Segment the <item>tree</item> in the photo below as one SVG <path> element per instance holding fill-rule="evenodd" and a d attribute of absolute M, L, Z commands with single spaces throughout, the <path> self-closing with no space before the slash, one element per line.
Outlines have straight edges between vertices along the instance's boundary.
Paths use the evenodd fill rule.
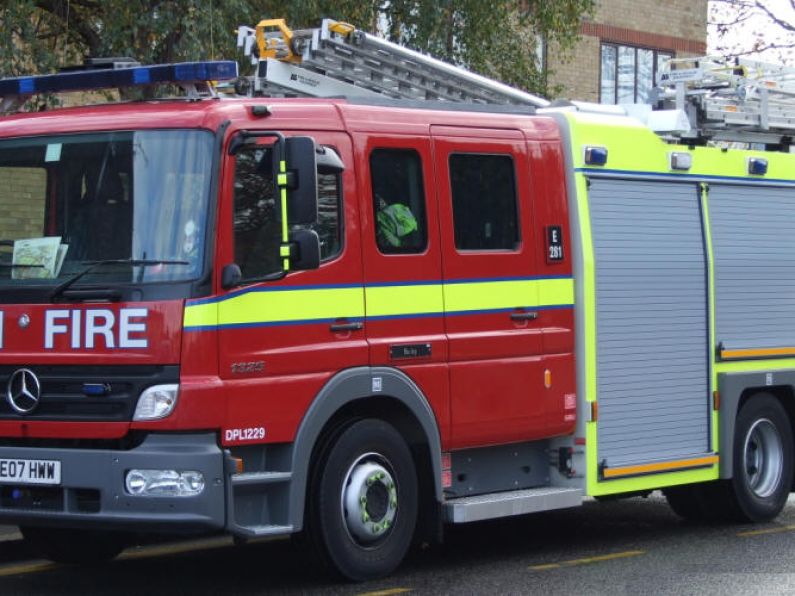
<path fill-rule="evenodd" d="M 332 15 L 371 32 L 376 32 L 391 40 L 449 62 L 464 66 L 480 74 L 532 92 L 544 94 L 546 90 L 546 73 L 541 70 L 541 44 L 553 44 L 561 51 L 569 51 L 578 38 L 582 18 L 592 15 L 596 0 L 494 0 L 487 2 L 480 0 L 372 0 L 368 3 L 333 0 L 299 0 L 290 3 L 297 21 L 307 26 L 320 15 Z"/>
<path fill-rule="evenodd" d="M 284 16 L 292 28 L 316 26 L 322 16 L 331 16 L 425 52 L 533 92 L 545 92 L 545 77 L 540 68 L 537 51 L 540 40 L 556 43 L 556 47 L 571 48 L 578 35 L 581 18 L 593 11 L 595 0 L 494 0 L 488 3 L 477 0 L 7 0 L 0 11 L 3 41 L 0 45 L 0 73 L 6 76 L 53 71 L 59 66 L 80 63 L 83 56 L 130 56 L 144 63 L 168 62 L 238 56 L 233 32 L 239 24 L 253 25 L 265 16 Z"/>
<path fill-rule="evenodd" d="M 245 0 L 216 0 L 212 2 L 193 0 L 9 0 L 0 11 L 0 24 L 5 39 L 0 47 L 0 68 L 4 74 L 11 75 L 33 72 L 49 72 L 60 66 L 79 63 L 83 56 L 129 56 L 145 63 L 168 62 L 209 58 L 214 54 L 227 55 L 234 51 L 234 37 L 231 32 L 237 24 L 236 15 L 244 22 L 251 17 L 251 5 Z"/>
<path fill-rule="evenodd" d="M 792 50 L 795 46 L 795 0 L 710 0 L 709 11 L 710 52 L 731 57 L 753 55 L 762 59 L 793 63 Z"/>

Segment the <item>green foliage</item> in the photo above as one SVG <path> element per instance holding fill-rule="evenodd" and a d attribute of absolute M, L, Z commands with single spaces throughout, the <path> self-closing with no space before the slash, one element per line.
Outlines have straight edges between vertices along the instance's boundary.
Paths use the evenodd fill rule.
<path fill-rule="evenodd" d="M 146 63 L 237 57 L 235 29 L 239 24 L 255 25 L 261 18 L 285 17 L 292 28 L 316 26 L 324 15 L 346 21 L 370 32 L 376 31 L 411 47 L 533 92 L 545 92 L 545 78 L 537 58 L 540 38 L 565 51 L 576 40 L 581 18 L 593 12 L 594 0 L 446 0 L 7 0 L 0 7 L 0 23 L 3 39 L 0 48 L 0 74 L 8 76 L 34 72 L 52 72 L 57 66 L 79 63 L 83 56 L 129 56 Z"/>

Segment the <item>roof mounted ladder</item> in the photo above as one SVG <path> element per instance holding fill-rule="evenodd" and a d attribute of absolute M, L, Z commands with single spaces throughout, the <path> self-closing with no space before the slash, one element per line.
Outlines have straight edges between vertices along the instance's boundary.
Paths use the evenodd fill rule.
<path fill-rule="evenodd" d="M 662 68 L 657 99 L 661 100 L 666 107 L 674 107 L 687 113 L 691 126 L 691 131 L 680 136 L 684 139 L 689 137 L 728 141 L 790 145 L 795 134 L 795 68 L 740 58 L 735 60 L 709 56 L 698 58 L 673 59 Z"/>
<path fill-rule="evenodd" d="M 550 105 L 546 100 L 361 31 L 348 24 L 325 18 L 319 28 L 291 31 L 282 19 L 262 20 L 254 29 L 242 25 L 238 31 L 238 44 L 257 66 L 253 90 L 255 94 L 322 97 L 338 96 L 424 100 L 541 107 Z"/>

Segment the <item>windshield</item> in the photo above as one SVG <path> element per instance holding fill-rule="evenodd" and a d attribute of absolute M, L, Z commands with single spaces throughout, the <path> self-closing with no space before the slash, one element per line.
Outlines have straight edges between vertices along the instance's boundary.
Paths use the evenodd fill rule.
<path fill-rule="evenodd" d="M 205 231 L 212 164 L 213 135 L 205 131 L 163 131 L 117 132 L 0 141 L 0 291 L 5 287 L 36 286 L 55 287 L 100 261 L 118 261 L 99 267 L 91 267 L 75 285 L 183 281 L 199 278 L 202 270 Z"/>

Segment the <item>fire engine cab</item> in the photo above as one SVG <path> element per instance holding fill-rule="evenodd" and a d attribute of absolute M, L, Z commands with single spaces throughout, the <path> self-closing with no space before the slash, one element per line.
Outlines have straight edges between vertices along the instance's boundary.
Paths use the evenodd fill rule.
<path fill-rule="evenodd" d="M 549 103 L 329 20 L 320 29 L 299 32 L 267 21 L 239 35 L 258 65 L 254 79 L 234 83 L 246 96 L 222 97 L 211 83 L 238 78 L 234 61 L 145 66 L 118 61 L 54 75 L 0 80 L 1 105 L 9 112 L 33 94 L 165 83 L 185 88 L 185 97 L 11 114 L 0 122 L 0 523 L 18 524 L 25 539 L 55 561 L 82 562 L 114 558 L 137 532 L 228 532 L 239 538 L 302 535 L 340 575 L 356 581 L 383 576 L 399 565 L 414 538 L 438 538 L 444 525 L 578 506 L 585 498 L 645 494 L 661 488 L 675 511 L 686 518 L 772 519 L 782 510 L 792 487 L 795 405 L 795 156 L 789 153 L 786 88 L 779 99 L 766 71 L 704 63 L 672 69 L 658 99 L 664 110 Z M 742 133 L 745 148 L 717 144 Z"/>

